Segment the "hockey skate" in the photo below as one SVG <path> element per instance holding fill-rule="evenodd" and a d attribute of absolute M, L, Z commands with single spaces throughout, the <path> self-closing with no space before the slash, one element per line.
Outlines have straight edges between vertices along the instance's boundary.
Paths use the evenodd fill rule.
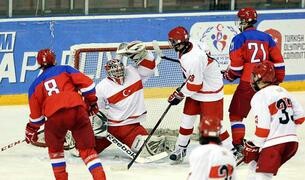
<path fill-rule="evenodd" d="M 187 148 L 179 145 L 180 146 L 176 147 L 176 149 L 170 154 L 169 159 L 172 161 L 171 164 L 179 164 L 183 162 L 185 155 L 186 157 L 186 152 Z"/>
<path fill-rule="evenodd" d="M 239 145 L 234 145 L 234 148 L 231 150 L 234 156 L 236 161 L 236 165 L 238 166 L 239 165 L 243 162 L 244 155 L 243 154 L 244 146 L 241 144 L 237 144 Z M 246 140 L 242 141 L 245 142 L 245 141 Z"/>

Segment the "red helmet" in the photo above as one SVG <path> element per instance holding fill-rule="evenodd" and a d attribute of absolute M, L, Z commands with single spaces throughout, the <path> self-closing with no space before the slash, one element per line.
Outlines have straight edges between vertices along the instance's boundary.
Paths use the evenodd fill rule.
<path fill-rule="evenodd" d="M 262 63 L 256 64 L 252 72 L 251 80 L 251 84 L 254 89 L 255 90 L 257 91 L 262 88 L 258 85 L 261 83 L 268 84 L 268 85 L 273 84 L 276 82 L 276 79 L 274 67 L 273 63 L 269 61 L 263 61 Z"/>
<path fill-rule="evenodd" d="M 247 23 L 250 23 L 255 24 L 257 20 L 257 14 L 256 10 L 250 7 L 246 7 L 248 8 L 243 8 L 239 10 L 237 15 L 241 21 L 243 21 Z"/>
<path fill-rule="evenodd" d="M 55 63 L 55 54 L 52 50 L 48 49 L 43 49 L 39 51 L 37 56 L 37 60 L 38 64 L 42 67 L 51 66 L 49 65 L 54 65 Z"/>
<path fill-rule="evenodd" d="M 202 137 L 219 137 L 220 131 L 221 126 L 219 121 L 216 121 L 218 120 L 207 118 L 209 119 L 203 119 L 201 120 L 199 130 Z"/>
<path fill-rule="evenodd" d="M 178 26 L 171 30 L 168 34 L 168 39 L 170 44 L 176 51 L 180 51 L 184 48 L 185 44 L 185 43 L 189 42 L 189 36 L 188 32 L 184 27 L 180 26 Z"/>

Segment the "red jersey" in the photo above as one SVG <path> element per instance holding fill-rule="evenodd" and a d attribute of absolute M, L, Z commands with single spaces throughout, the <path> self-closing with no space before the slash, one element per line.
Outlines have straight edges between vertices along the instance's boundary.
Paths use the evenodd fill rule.
<path fill-rule="evenodd" d="M 64 108 L 69 108 L 81 105 L 85 107 L 86 106 L 81 96 L 95 95 L 95 85 L 93 81 L 88 77 L 79 71 L 75 69 L 70 66 L 62 65 L 57 66 L 53 66 L 46 69 L 39 75 L 31 85 L 29 89 L 28 93 L 30 112 L 30 121 L 35 124 L 40 125 L 44 122 L 44 117 L 49 117 L 57 111 Z"/>
<path fill-rule="evenodd" d="M 254 28 L 249 28 L 244 31 L 233 38 L 230 47 L 230 69 L 241 76 L 241 80 L 248 82 L 250 82 L 251 73 L 255 64 L 266 60 L 273 62 L 275 67 L 276 75 L 278 82 L 282 82 L 284 78 L 285 74 L 285 67 L 283 58 L 280 51 L 276 46 L 275 42 L 269 34 L 259 31 Z"/>

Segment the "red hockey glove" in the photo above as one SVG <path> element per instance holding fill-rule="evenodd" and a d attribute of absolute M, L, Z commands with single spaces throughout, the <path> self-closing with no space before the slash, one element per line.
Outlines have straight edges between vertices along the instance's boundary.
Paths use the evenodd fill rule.
<path fill-rule="evenodd" d="M 176 105 L 180 103 L 184 98 L 183 92 L 182 94 L 181 92 L 177 90 L 175 91 L 169 96 L 168 101 L 171 105 Z"/>
<path fill-rule="evenodd" d="M 39 127 L 38 127 L 34 125 L 30 122 L 28 123 L 27 123 L 25 131 L 25 139 L 27 143 L 32 143 L 37 142 L 38 138 L 38 133 Z"/>
<path fill-rule="evenodd" d="M 226 69 L 228 70 L 222 70 L 221 73 L 223 74 L 223 78 L 231 82 L 232 82 L 240 76 L 238 76 L 230 69 Z"/>
<path fill-rule="evenodd" d="M 246 141 L 244 145 L 244 151 L 243 149 L 244 158 L 244 162 L 247 163 L 251 162 L 253 160 L 257 161 L 259 154 L 259 147 L 255 146 L 252 141 Z"/>
<path fill-rule="evenodd" d="M 99 112 L 99 109 L 97 103 L 97 98 L 94 94 L 90 94 L 86 96 L 85 97 L 85 101 L 87 105 L 88 109 L 88 112 L 90 116 L 94 115 Z"/>

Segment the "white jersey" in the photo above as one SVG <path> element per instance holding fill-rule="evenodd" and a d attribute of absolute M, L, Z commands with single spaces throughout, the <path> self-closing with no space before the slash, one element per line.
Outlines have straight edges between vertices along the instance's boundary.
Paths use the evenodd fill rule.
<path fill-rule="evenodd" d="M 96 85 L 96 95 L 98 98 L 98 102 L 99 108 L 105 110 L 108 121 L 108 126 L 119 126 L 141 122 L 145 120 L 146 109 L 144 102 L 144 95 L 143 84 L 148 78 L 154 74 L 155 62 L 153 56 L 150 52 L 145 59 L 141 61 L 137 68 L 133 67 L 132 65 L 128 65 L 125 69 L 125 76 L 124 83 L 121 85 L 115 82 L 108 78 L 104 79 Z"/>
<path fill-rule="evenodd" d="M 193 41 L 189 41 L 192 43 L 192 49 L 188 52 L 180 57 L 181 68 L 185 76 L 189 79 L 186 84 L 180 91 L 187 97 L 191 97 L 193 99 L 200 101 L 216 101 L 222 99 L 224 94 L 223 91 L 223 80 L 218 62 L 207 57 L 206 52 L 206 47 L 201 43 Z"/>
<path fill-rule="evenodd" d="M 256 125 L 256 129 L 254 138 L 253 142 L 255 145 L 263 148 L 287 142 L 297 142 L 296 126 L 304 121 L 304 112 L 301 105 L 283 88 L 279 86 L 272 85 L 264 88 L 257 92 L 253 97 L 251 101 L 251 107 L 253 112 L 255 116 Z"/>
<path fill-rule="evenodd" d="M 190 171 L 188 180 L 213 180 L 211 179 L 223 180 L 228 179 L 235 180 L 235 172 L 236 162 L 232 153 L 232 152 L 221 146 L 216 144 L 207 144 L 205 145 L 201 145 L 195 148 L 191 153 L 189 159 L 190 167 Z"/>

